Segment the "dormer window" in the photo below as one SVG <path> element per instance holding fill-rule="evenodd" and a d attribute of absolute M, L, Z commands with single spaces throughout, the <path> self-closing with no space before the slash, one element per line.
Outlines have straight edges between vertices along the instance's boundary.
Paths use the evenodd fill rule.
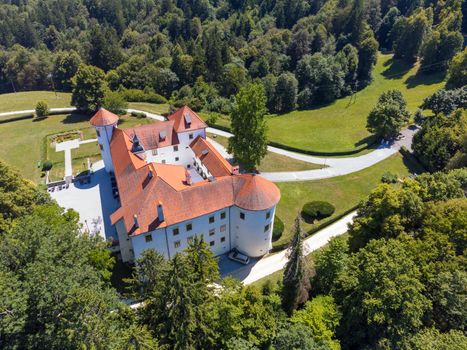
<path fill-rule="evenodd" d="M 191 119 L 191 115 L 189 113 L 185 113 L 184 117 L 185 121 L 185 123 L 189 126 L 190 126 L 192 121 Z"/>
<path fill-rule="evenodd" d="M 167 135 L 166 131 L 164 130 L 162 131 L 160 131 L 159 136 L 160 140 L 163 141 L 166 139 Z"/>

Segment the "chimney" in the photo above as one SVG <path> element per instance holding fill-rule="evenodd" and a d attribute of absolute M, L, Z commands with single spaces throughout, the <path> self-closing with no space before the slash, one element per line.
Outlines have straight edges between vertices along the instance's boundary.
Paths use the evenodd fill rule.
<path fill-rule="evenodd" d="M 186 181 L 187 185 L 191 185 L 190 186 L 193 184 L 191 174 L 188 172 L 190 171 L 186 171 Z"/>
<path fill-rule="evenodd" d="M 134 223 L 135 227 L 139 228 L 139 224 L 138 217 L 135 213 L 134 218 Z"/>
<path fill-rule="evenodd" d="M 232 168 L 232 174 L 237 175 L 239 174 L 239 165 L 234 165 Z"/>
<path fill-rule="evenodd" d="M 159 202 L 157 206 L 157 210 L 159 222 L 164 222 L 164 218 L 162 202 Z"/>

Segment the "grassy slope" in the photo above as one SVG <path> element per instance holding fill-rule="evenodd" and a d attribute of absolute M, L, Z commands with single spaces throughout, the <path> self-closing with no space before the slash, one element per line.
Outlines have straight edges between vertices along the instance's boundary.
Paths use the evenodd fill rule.
<path fill-rule="evenodd" d="M 380 183 L 381 177 L 384 172 L 389 171 L 398 174 L 399 177 L 404 177 L 408 175 L 410 170 L 420 173 L 420 169 L 414 164 L 412 159 L 404 159 L 399 153 L 371 167 L 358 172 L 343 176 L 315 181 L 279 183 L 277 184 L 281 191 L 281 199 L 277 207 L 276 215 L 282 219 L 285 225 L 285 229 L 281 238 L 272 244 L 274 247 L 289 242 L 291 235 L 290 231 L 295 217 L 299 213 L 306 202 L 317 200 L 327 201 L 333 204 L 336 209 L 335 213 L 329 218 L 318 222 L 320 224 L 346 211 L 356 205 L 370 193 L 372 189 Z M 317 226 L 304 223 L 303 228 L 305 232 Z"/>
<path fill-rule="evenodd" d="M 24 92 L 4 94 L 0 94 L 0 112 L 4 112 L 34 109 L 37 102 L 40 101 L 44 101 L 48 103 L 49 108 L 64 107 L 71 107 L 71 93 L 59 93 L 55 96 L 54 92 L 46 91 L 31 91 L 29 92 Z"/>
<path fill-rule="evenodd" d="M 90 126 L 89 121 L 90 117 L 86 115 L 70 114 L 52 116 L 40 121 L 36 121 L 32 119 L 21 120 L 0 124 L 0 137 L 3 141 L 0 150 L 0 158 L 20 170 L 23 175 L 28 178 L 37 182 L 40 182 L 40 170 L 37 166 L 37 162 L 41 160 L 41 150 L 43 146 L 43 140 L 46 135 L 63 132 L 69 130 L 83 130 L 86 138 L 95 137 L 94 131 Z M 151 119 L 139 119 L 131 117 L 125 117 L 119 126 L 124 128 L 155 121 Z M 84 147 L 90 149 L 90 153 L 95 153 L 95 149 L 91 145 Z M 82 152 L 78 152 L 79 156 L 83 156 Z"/>
<path fill-rule="evenodd" d="M 401 90 L 408 102 L 409 111 L 414 112 L 423 99 L 441 88 L 444 84 L 439 75 L 416 75 L 417 67 L 409 68 L 399 63 L 394 63 L 390 55 L 380 55 L 374 71 L 374 81 L 370 86 L 357 93 L 354 102 L 350 103 L 351 97 L 341 99 L 330 105 L 312 110 L 296 111 L 280 116 L 271 117 L 268 121 L 270 140 L 301 148 L 317 151 L 327 151 L 327 152 L 352 150 L 367 142 L 370 135 L 366 128 L 366 122 L 367 116 L 376 103 L 381 93 L 389 89 L 397 89 Z"/>
<path fill-rule="evenodd" d="M 298 171 L 307 170 L 318 169 L 322 167 L 321 165 L 309 163 L 294 159 L 268 151 L 260 166 L 259 167 L 259 171 L 262 172 L 291 171 Z M 208 133 L 208 137 L 212 138 L 217 142 L 227 148 L 228 142 L 228 138 Z"/>
<path fill-rule="evenodd" d="M 129 104 L 129 108 L 145 111 L 156 114 L 161 114 L 168 113 L 169 111 L 169 105 L 167 104 L 156 104 L 140 102 L 130 102 Z"/>

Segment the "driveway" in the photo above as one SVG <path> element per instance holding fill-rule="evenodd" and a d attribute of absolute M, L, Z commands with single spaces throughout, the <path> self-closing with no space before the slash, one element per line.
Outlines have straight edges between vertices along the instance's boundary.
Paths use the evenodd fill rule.
<path fill-rule="evenodd" d="M 73 209 L 79 213 L 80 217 L 80 222 L 85 230 L 87 230 L 93 234 L 99 234 L 103 239 L 110 240 L 117 240 L 117 235 L 115 229 L 110 222 L 110 214 L 114 212 L 118 207 L 118 201 L 113 198 L 109 175 L 105 172 L 103 161 L 99 161 L 93 164 L 93 173 L 91 176 L 91 183 L 82 185 L 77 182 L 70 184 L 69 189 L 56 190 L 50 193 L 51 197 L 56 200 L 59 205 L 67 209 Z"/>
<path fill-rule="evenodd" d="M 239 263 L 231 261 L 225 256 L 221 256 L 219 260 L 219 266 L 222 277 L 231 276 L 241 281 L 245 284 L 250 284 L 284 268 L 288 260 L 287 255 L 288 249 L 281 252 L 264 257 L 258 260 L 253 258 L 249 265 L 244 266 Z M 331 238 L 346 233 L 348 229 L 348 224 L 352 222 L 357 212 L 354 211 L 332 224 L 315 233 L 304 241 L 303 248 L 303 252 L 305 256 L 327 244 Z"/>

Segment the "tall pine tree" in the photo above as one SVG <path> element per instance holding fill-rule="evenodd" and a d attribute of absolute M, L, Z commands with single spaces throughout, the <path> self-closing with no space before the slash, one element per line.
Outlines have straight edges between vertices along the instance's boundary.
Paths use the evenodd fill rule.
<path fill-rule="evenodd" d="M 303 241 L 300 216 L 298 215 L 295 220 L 293 230 L 294 235 L 288 255 L 288 261 L 285 267 L 283 280 L 282 299 L 282 306 L 285 312 L 290 316 L 297 307 L 308 299 L 309 281 L 309 276 L 304 259 L 303 250 Z"/>

